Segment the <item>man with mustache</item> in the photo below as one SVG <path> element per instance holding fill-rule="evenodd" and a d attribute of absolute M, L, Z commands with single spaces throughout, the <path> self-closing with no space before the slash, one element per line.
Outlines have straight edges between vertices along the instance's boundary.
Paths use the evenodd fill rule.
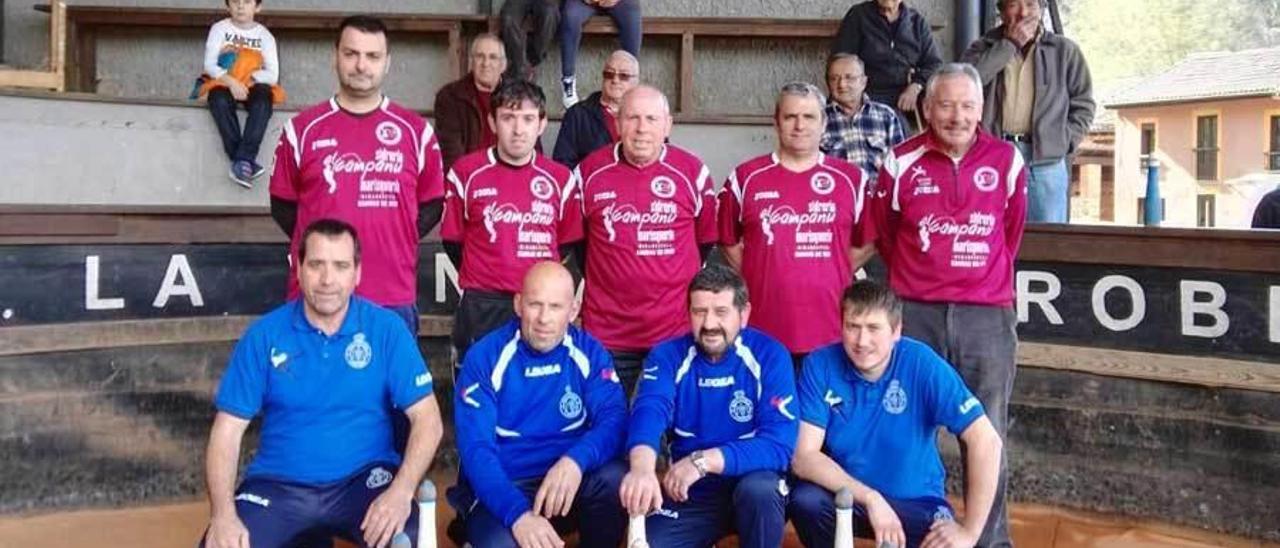
<path fill-rule="evenodd" d="M 667 98 L 655 87 L 640 85 L 625 93 L 619 113 L 620 142 L 594 151 L 574 169 L 581 184 L 585 235 L 584 246 L 577 253 L 585 278 L 583 326 L 609 348 L 628 394 L 634 389 L 642 361 L 652 346 L 685 330 L 684 291 L 717 239 L 714 185 L 703 162 L 689 151 L 666 142 L 673 125 Z"/>
<path fill-rule="evenodd" d="M 502 82 L 492 95 L 493 112 L 487 121 L 497 133 L 498 145 L 466 155 L 455 164 L 447 175 L 445 211 L 440 233 L 445 249 L 459 273 L 459 285 L 463 293 L 455 317 L 452 339 L 460 365 L 467 350 L 475 341 L 513 317 L 511 302 L 528 268 L 539 261 L 559 261 L 564 247 L 582 239 L 580 194 L 568 169 L 536 152 L 535 144 L 547 126 L 545 96 L 539 87 L 522 79 Z"/>
<path fill-rule="evenodd" d="M 867 177 L 861 169 L 841 159 L 825 155 L 818 149 L 824 129 L 824 98 L 814 85 L 797 81 L 781 88 L 774 111 L 778 150 L 742 163 L 730 174 L 719 195 L 720 244 L 727 262 L 741 272 L 754 296 L 755 327 L 777 338 L 788 348 L 797 367 L 805 354 L 839 337 L 840 317 L 826 305 L 838 299 L 842 289 L 852 281 L 853 274 L 870 255 L 872 247 L 854 247 L 855 229 L 860 220 Z"/>
<path fill-rule="evenodd" d="M 466 541 L 476 548 L 564 548 L 559 533 L 577 530 L 583 547 L 617 547 L 625 534 L 626 522 L 618 497 L 618 485 L 626 468 L 619 459 L 626 428 L 626 401 L 606 349 L 595 339 L 572 323 L 579 309 L 570 272 L 557 262 L 537 262 L 528 271 L 512 304 L 518 316 L 481 339 L 467 354 L 455 388 L 454 413 L 460 468 L 458 485 L 448 491 L 448 500 L 465 523 Z"/>
<path fill-rule="evenodd" d="M 876 546 L 894 546 L 899 548 L 973 546 L 986 521 L 996 488 L 1001 442 L 981 406 L 952 367 L 926 345 L 902 335 L 902 305 L 890 289 L 866 279 L 845 289 L 839 307 L 843 319 L 841 341 L 816 350 L 807 358 L 798 384 L 801 424 L 792 471 L 801 480 L 794 485 L 788 510 L 802 542 L 809 547 L 830 547 L 834 541 L 836 520 L 833 493 L 846 488 L 854 495 L 857 535 L 876 539 Z M 942 425 L 968 445 L 965 468 L 974 472 L 964 491 L 964 517 L 957 521 L 945 493 L 945 471 L 936 444 L 936 430 Z"/>
<path fill-rule="evenodd" d="M 746 283 L 734 270 L 720 265 L 709 265 L 694 277 L 687 290 L 688 318 L 691 332 L 658 345 L 648 356 L 630 421 L 629 450 L 630 470 L 623 480 L 619 496 L 630 515 L 650 515 L 645 522 L 649 546 L 669 548 L 703 548 L 736 531 L 743 548 L 777 548 L 782 542 L 788 488 L 784 478 L 795 444 L 797 430 L 794 376 L 786 348 L 763 332 L 746 326 L 752 311 Z M 672 463 L 660 483 L 654 470 L 664 434 L 669 438 Z"/>
<path fill-rule="evenodd" d="M 927 344 L 955 368 L 980 401 L 1001 439 L 1007 439 L 1008 407 L 1015 373 L 1016 345 L 1014 301 L 1014 268 L 1026 218 L 1027 172 L 1023 159 L 1013 145 L 979 129 L 984 107 L 980 76 L 970 64 L 948 64 L 940 68 L 927 84 L 924 108 L 930 130 L 895 147 L 886 159 L 870 203 L 863 241 L 874 244 L 886 263 L 891 287 L 903 300 L 902 334 Z M 1004 461 L 993 507 L 978 546 L 1009 546 L 1004 499 Z M 962 453 L 968 450 L 962 437 Z"/>

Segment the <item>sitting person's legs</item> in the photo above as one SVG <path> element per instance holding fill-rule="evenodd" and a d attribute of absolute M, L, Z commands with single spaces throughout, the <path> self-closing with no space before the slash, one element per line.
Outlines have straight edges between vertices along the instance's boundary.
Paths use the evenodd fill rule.
<path fill-rule="evenodd" d="M 325 496 L 326 514 L 329 522 L 336 524 L 340 536 L 359 545 L 363 545 L 363 532 L 361 527 L 370 504 L 389 487 L 397 468 L 389 465 L 374 465 L 354 475 L 328 491 Z M 411 503 L 409 516 L 404 526 L 404 532 L 416 544 L 418 523 L 417 503 Z"/>
<path fill-rule="evenodd" d="M 730 507 L 736 480 L 710 475 L 694 483 L 689 489 L 689 499 L 679 502 L 671 499 L 664 491 L 662 507 L 659 511 L 648 516 L 646 520 L 646 533 L 648 545 L 655 547 L 686 548 L 706 548 L 728 534 L 732 526 Z"/>
<path fill-rule="evenodd" d="M 815 484 L 805 481 L 796 481 L 792 489 L 788 512 L 799 537 L 806 547 L 823 547 L 832 545 L 834 541 L 836 520 L 833 493 Z M 898 517 L 907 539 L 907 547 L 913 548 L 919 545 L 928 534 L 934 521 L 940 519 L 953 520 L 953 512 L 947 501 L 930 497 L 902 500 L 886 498 L 886 501 Z M 875 532 L 868 520 L 865 508 L 857 504 L 852 507 L 854 535 L 861 538 L 875 538 Z"/>
<path fill-rule="evenodd" d="M 236 111 L 236 102 L 229 89 L 225 87 L 215 87 L 209 91 L 207 98 L 207 105 L 219 134 L 225 153 L 230 161 L 235 161 L 240 148 L 242 136 L 240 124 Z"/>
<path fill-rule="evenodd" d="M 245 106 L 248 114 L 238 148 L 233 159 L 243 160 L 253 163 L 256 175 L 260 174 L 260 167 L 256 160 L 273 111 L 271 86 L 264 84 L 254 84 L 249 90 Z"/>
<path fill-rule="evenodd" d="M 235 504 L 236 514 L 248 533 L 251 545 L 255 548 L 282 548 L 302 545 L 311 546 L 315 540 L 331 537 L 330 531 L 325 530 L 322 520 L 318 518 L 323 509 L 322 500 L 314 488 L 281 482 L 250 478 L 245 480 L 236 491 Z M 201 537 L 200 547 L 204 548 L 208 533 Z"/>
<path fill-rule="evenodd" d="M 786 521 L 785 513 L 787 489 L 782 476 L 776 472 L 763 470 L 747 474 L 739 479 L 732 495 L 733 520 L 739 539 L 739 546 L 743 548 L 773 548 L 781 545 Z"/>
<path fill-rule="evenodd" d="M 617 495 L 626 469 L 624 462 L 616 461 L 583 475 L 569 515 L 550 519 L 552 525 L 563 535 L 575 531 L 579 532 L 580 546 L 619 546 L 626 534 L 626 517 Z M 465 481 L 460 479 L 459 484 L 449 491 L 449 501 L 464 521 L 467 540 L 474 548 L 504 548 L 517 546 L 511 530 L 476 499 Z M 542 481 L 535 478 L 516 481 L 517 486 L 532 502 Z"/>

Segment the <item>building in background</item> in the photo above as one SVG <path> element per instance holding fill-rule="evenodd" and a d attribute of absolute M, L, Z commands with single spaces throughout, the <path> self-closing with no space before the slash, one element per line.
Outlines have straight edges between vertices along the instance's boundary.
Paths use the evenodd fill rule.
<path fill-rule="evenodd" d="M 1107 108 L 1115 112 L 1113 220 L 1118 224 L 1139 224 L 1143 218 L 1146 204 L 1146 159 L 1154 156 L 1160 163 L 1160 192 L 1165 226 L 1248 228 L 1258 200 L 1280 183 L 1280 47 L 1232 52 L 1193 53 L 1171 68 L 1128 87 L 1105 102 Z M 1104 202 L 1099 211 L 1108 210 Z"/>

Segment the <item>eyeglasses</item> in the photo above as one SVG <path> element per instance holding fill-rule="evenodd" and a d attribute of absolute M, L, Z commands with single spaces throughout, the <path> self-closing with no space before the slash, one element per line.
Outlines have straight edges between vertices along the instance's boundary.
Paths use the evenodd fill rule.
<path fill-rule="evenodd" d="M 828 80 L 833 83 L 855 83 L 864 79 L 865 75 L 847 75 L 832 76 L 828 77 Z"/>
<path fill-rule="evenodd" d="M 617 80 L 621 82 L 629 82 L 637 76 L 636 74 L 629 73 L 605 69 L 602 73 L 604 80 Z"/>

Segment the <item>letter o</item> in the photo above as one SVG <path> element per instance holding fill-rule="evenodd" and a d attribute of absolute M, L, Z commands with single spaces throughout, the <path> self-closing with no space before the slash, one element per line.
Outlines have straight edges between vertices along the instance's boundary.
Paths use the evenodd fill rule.
<path fill-rule="evenodd" d="M 1092 293 L 1092 309 L 1095 317 L 1101 325 L 1112 331 L 1120 332 L 1131 330 L 1140 324 L 1145 319 L 1145 293 L 1141 286 L 1132 278 L 1121 275 L 1110 275 L 1102 278 L 1095 284 Z M 1106 308 L 1106 295 L 1113 289 L 1124 289 L 1129 293 L 1132 304 L 1132 312 L 1128 318 L 1119 319 L 1110 315 Z"/>

